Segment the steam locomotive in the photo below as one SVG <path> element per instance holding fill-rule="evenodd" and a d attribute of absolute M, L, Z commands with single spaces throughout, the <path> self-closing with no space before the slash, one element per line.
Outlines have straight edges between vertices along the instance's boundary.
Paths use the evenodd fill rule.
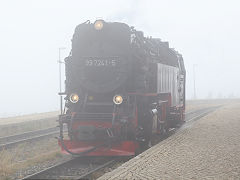
<path fill-rule="evenodd" d="M 69 153 L 74 155 L 91 156 L 129 156 L 134 155 L 139 148 L 148 146 L 151 142 L 153 135 L 166 133 L 169 129 L 184 121 L 185 99 L 185 82 L 186 74 L 182 55 L 173 49 L 169 47 L 168 42 L 164 42 L 157 38 L 145 37 L 142 31 L 138 31 L 124 23 L 116 22 L 107 22 L 100 19 L 92 23 L 87 21 L 77 26 L 72 39 L 72 49 L 69 56 L 65 60 L 65 69 L 66 73 L 65 88 L 65 92 L 59 95 L 65 95 L 65 106 L 63 112 L 59 117 L 60 131 L 60 136 L 58 142 L 63 152 Z M 67 135 L 63 130 L 66 125 L 67 131 Z"/>

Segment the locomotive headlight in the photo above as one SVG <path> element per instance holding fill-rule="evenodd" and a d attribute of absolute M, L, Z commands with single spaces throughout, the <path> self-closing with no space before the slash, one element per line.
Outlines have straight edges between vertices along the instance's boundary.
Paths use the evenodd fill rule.
<path fill-rule="evenodd" d="M 96 22 L 95 20 L 94 26 L 96 30 L 101 30 L 103 27 L 103 21 L 101 20 L 97 20 Z"/>
<path fill-rule="evenodd" d="M 79 96 L 77 94 L 73 93 L 72 95 L 71 93 L 69 100 L 73 103 L 77 103 L 79 100 Z"/>
<path fill-rule="evenodd" d="M 123 97 L 120 95 L 115 95 L 113 98 L 113 102 L 117 105 L 118 105 L 122 104 L 123 100 Z"/>

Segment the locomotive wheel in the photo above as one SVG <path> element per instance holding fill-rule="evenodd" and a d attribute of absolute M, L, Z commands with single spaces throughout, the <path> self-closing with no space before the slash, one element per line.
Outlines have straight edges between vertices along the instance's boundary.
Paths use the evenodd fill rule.
<path fill-rule="evenodd" d="M 169 130 L 169 126 L 166 121 L 165 123 L 161 124 L 160 129 L 160 136 L 164 136 L 168 134 Z"/>
<path fill-rule="evenodd" d="M 179 114 L 179 119 L 178 117 L 179 121 L 180 124 L 185 122 L 185 119 L 184 112 L 181 108 L 181 110 L 178 111 L 180 111 Z"/>
<path fill-rule="evenodd" d="M 185 115 L 183 110 L 181 110 L 181 121 L 184 122 L 185 122 Z"/>

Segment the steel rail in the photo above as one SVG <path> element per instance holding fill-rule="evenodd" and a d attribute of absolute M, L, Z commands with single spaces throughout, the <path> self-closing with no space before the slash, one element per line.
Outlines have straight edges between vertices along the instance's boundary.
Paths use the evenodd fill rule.
<path fill-rule="evenodd" d="M 62 162 L 50 167 L 35 173 L 31 175 L 29 175 L 21 179 L 21 180 L 38 179 L 69 179 L 73 180 L 84 179 L 84 178 L 89 176 L 93 173 L 117 161 L 116 158 L 113 158 L 103 163 L 101 163 L 95 167 L 91 167 L 94 165 L 90 164 L 88 166 L 92 169 L 88 171 L 83 173 L 80 175 L 50 175 L 51 173 L 57 171 L 58 168 L 59 169 L 64 169 L 64 166 L 67 166 L 69 170 L 72 162 L 73 165 L 72 166 L 75 167 L 75 165 L 74 161 L 78 160 L 76 159 L 78 158 L 72 158 L 72 159 Z M 88 164 L 89 163 L 79 162 L 78 166 L 78 170 L 82 169 L 86 169 L 86 164 Z M 106 158 L 109 159 L 109 158 L 110 157 Z M 86 159 L 85 160 L 86 162 Z M 61 170 L 58 170 L 59 171 Z"/>
<path fill-rule="evenodd" d="M 117 162 L 117 160 L 113 159 L 111 160 L 110 160 L 103 164 L 98 166 L 92 170 L 80 176 L 74 178 L 74 179 L 79 180 L 84 179 L 88 179 L 88 177 L 89 177 L 94 173 L 97 171 L 99 171 L 99 170 L 104 168 L 108 166 L 113 163 Z"/>
<path fill-rule="evenodd" d="M 61 162 L 57 164 L 47 168 L 40 171 L 24 177 L 25 178 L 20 179 L 20 180 L 35 179 L 37 178 L 33 178 L 40 175 L 41 174 L 51 170 L 55 168 L 59 168 L 58 167 L 63 165 L 67 163 L 69 163 L 75 159 L 70 159 L 63 162 Z"/>
<path fill-rule="evenodd" d="M 43 129 L 31 131 L 27 131 L 23 133 L 15 134 L 13 135 L 0 137 L 0 143 L 9 141 L 10 140 L 11 142 L 11 139 L 17 139 L 22 137 L 31 136 L 37 135 L 49 132 L 57 131 L 58 129 L 58 127 L 53 127 L 49 128 Z"/>
<path fill-rule="evenodd" d="M 56 135 L 60 132 L 57 131 L 55 132 L 53 132 L 37 136 L 23 139 L 7 143 L 3 144 L 0 144 L 0 151 L 4 149 L 8 149 L 21 143 L 30 142 L 45 138 L 45 137 L 54 136 L 52 135 Z"/>
<path fill-rule="evenodd" d="M 12 147 L 21 143 L 30 142 L 36 141 L 42 139 L 46 137 L 50 137 L 54 135 L 58 135 L 59 133 L 59 128 L 57 127 L 52 127 L 54 128 L 40 129 L 42 130 L 31 131 L 20 134 L 9 136 L 1 137 L 0 140 L 0 151 L 4 149 L 7 149 Z"/>

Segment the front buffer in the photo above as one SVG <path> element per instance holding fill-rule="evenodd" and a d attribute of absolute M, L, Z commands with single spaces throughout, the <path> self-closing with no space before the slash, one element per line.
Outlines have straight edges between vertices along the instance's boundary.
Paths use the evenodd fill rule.
<path fill-rule="evenodd" d="M 90 120 L 87 118 L 94 116 L 92 114 L 82 114 L 75 114 L 75 121 L 73 116 L 69 119 L 64 117 L 64 115 L 60 117 L 60 135 L 58 143 L 61 148 L 62 152 L 65 153 L 80 156 L 130 156 L 135 155 L 135 153 L 139 147 L 138 142 L 133 138 L 128 138 L 128 131 L 133 131 L 128 129 L 129 120 L 123 122 L 118 121 L 114 123 L 106 120 L 109 115 L 109 119 L 113 119 L 114 114 L 104 114 L 93 114 L 99 118 L 96 120 Z M 63 138 L 63 127 L 64 119 L 68 119 L 68 134 L 69 138 Z M 80 120 L 79 117 L 83 117 L 88 120 Z M 130 121 L 136 123 L 136 117 Z M 105 121 L 100 120 L 101 116 Z"/>
<path fill-rule="evenodd" d="M 137 143 L 133 141 L 129 141 L 113 142 L 109 143 L 109 144 L 105 142 L 89 142 L 65 140 L 63 140 L 64 146 L 61 141 L 60 139 L 58 142 L 60 146 L 63 153 L 68 153 L 65 148 L 69 149 L 67 150 L 71 152 L 72 152 L 77 155 L 77 154 L 87 156 L 130 156 L 135 155 L 135 152 L 138 147 L 138 145 Z"/>

